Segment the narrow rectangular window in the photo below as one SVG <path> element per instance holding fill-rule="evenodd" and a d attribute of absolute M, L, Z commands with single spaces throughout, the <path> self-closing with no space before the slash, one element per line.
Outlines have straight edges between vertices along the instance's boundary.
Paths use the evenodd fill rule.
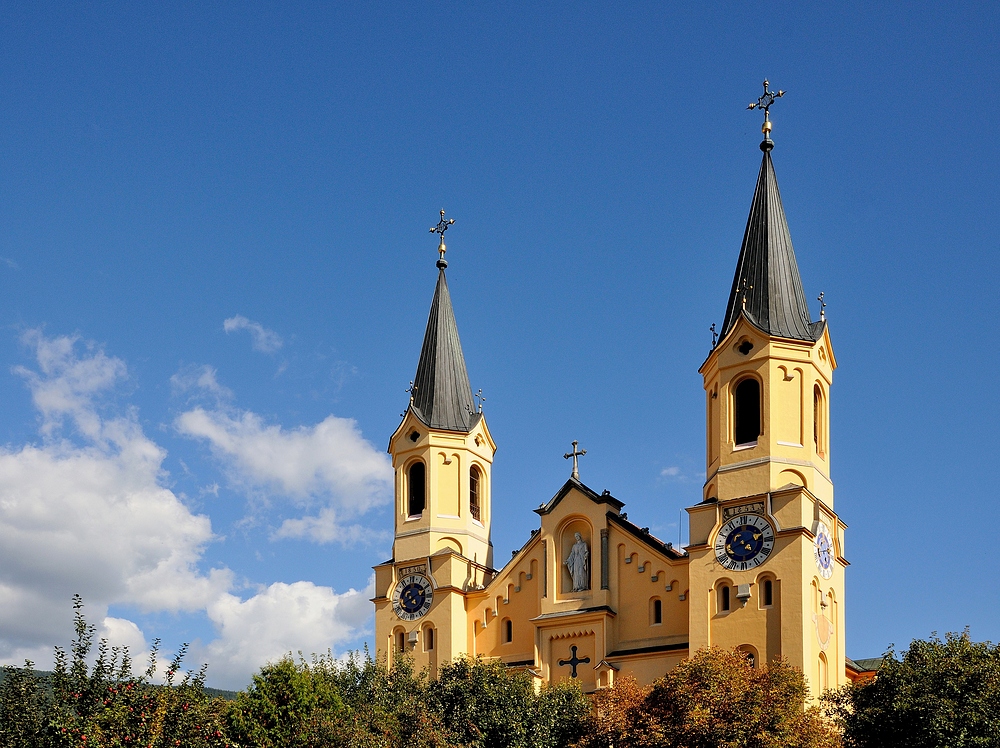
<path fill-rule="evenodd" d="M 653 605 L 653 624 L 662 624 L 662 601 L 659 599 L 655 599 Z"/>
<path fill-rule="evenodd" d="M 480 492 L 481 474 L 477 466 L 473 466 L 470 470 L 470 514 L 476 521 L 481 521 L 481 507 Z"/>
<path fill-rule="evenodd" d="M 771 580 L 766 580 L 764 583 L 764 592 L 763 597 L 765 606 L 771 606 L 773 603 L 773 586 Z"/>
<path fill-rule="evenodd" d="M 425 650 L 430 651 L 434 649 L 434 628 L 426 628 L 425 631 Z"/>
<path fill-rule="evenodd" d="M 420 516 L 423 512 L 425 507 L 426 493 L 426 473 L 424 464 L 421 462 L 416 462 L 409 468 L 408 475 L 408 516 Z"/>
<path fill-rule="evenodd" d="M 730 611 L 730 589 L 728 586 L 724 586 L 721 588 L 720 601 L 720 611 Z"/>

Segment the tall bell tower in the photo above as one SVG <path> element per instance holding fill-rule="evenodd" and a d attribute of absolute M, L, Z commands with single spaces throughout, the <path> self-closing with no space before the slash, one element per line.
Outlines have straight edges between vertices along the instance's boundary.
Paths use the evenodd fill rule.
<path fill-rule="evenodd" d="M 467 592 L 481 589 L 492 575 L 493 549 L 490 538 L 491 512 L 491 467 L 496 448 L 482 412 L 481 398 L 472 393 L 447 282 L 444 234 L 455 219 L 446 219 L 442 209 L 440 223 L 430 231 L 440 234 L 437 281 L 407 410 L 388 444 L 395 473 L 395 527 L 392 559 L 376 567 L 376 651 L 390 660 L 397 652 L 410 652 L 419 666 L 427 666 L 434 672 L 437 664 L 469 651 L 464 598 Z"/>
<path fill-rule="evenodd" d="M 701 368 L 706 396 L 706 477 L 702 503 L 690 508 L 691 650 L 710 645 L 741 648 L 758 662 L 784 657 L 805 672 L 813 695 L 846 682 L 844 624 L 844 525 L 834 511 L 830 464 L 829 395 L 836 363 L 824 314 L 811 321 L 772 162 L 770 107 L 784 92 L 771 92 L 764 81 L 764 95 L 750 107 L 764 110 L 762 160 L 720 337 Z"/>

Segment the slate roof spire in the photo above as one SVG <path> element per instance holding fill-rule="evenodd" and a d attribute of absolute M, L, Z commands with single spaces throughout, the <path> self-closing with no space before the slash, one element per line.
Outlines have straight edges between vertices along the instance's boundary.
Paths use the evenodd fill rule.
<path fill-rule="evenodd" d="M 472 410 L 473 397 L 449 292 L 445 271 L 448 263 L 444 258 L 444 231 L 455 219 L 445 221 L 443 209 L 440 227 L 441 241 L 439 248 L 440 258 L 436 263 L 439 273 L 416 373 L 413 383 L 411 408 L 420 421 L 431 428 L 468 433 L 481 415 Z"/>
<path fill-rule="evenodd" d="M 762 331 L 773 336 L 809 341 L 818 340 L 824 322 L 812 322 L 800 276 L 770 154 L 773 147 L 767 127 L 764 140 L 760 145 L 763 157 L 734 278 L 720 338 L 724 338 L 736 324 L 741 314 Z"/>

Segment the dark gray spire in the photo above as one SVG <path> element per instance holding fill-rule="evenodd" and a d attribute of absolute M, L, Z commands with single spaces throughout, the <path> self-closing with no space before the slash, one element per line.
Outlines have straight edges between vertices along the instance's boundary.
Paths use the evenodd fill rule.
<path fill-rule="evenodd" d="M 473 396 L 459 337 L 445 274 L 446 263 L 443 259 L 438 261 L 439 273 L 413 386 L 413 400 L 411 406 L 418 418 L 428 427 L 468 433 L 480 416 L 472 410 Z"/>
<path fill-rule="evenodd" d="M 756 327 L 772 336 L 804 340 L 818 340 L 823 323 L 811 321 L 771 158 L 772 141 L 765 139 L 760 146 L 764 154 L 751 207 L 721 334 L 723 339 L 736 323 L 742 311 Z"/>

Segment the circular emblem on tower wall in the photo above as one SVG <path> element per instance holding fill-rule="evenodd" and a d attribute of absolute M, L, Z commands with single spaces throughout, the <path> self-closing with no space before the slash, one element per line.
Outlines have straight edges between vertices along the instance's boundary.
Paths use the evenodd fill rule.
<path fill-rule="evenodd" d="M 814 541 L 814 559 L 817 567 L 821 575 L 824 579 L 828 579 L 832 576 L 834 559 L 833 558 L 833 549 L 832 534 L 830 530 L 823 522 L 818 522 L 817 531 Z"/>
<path fill-rule="evenodd" d="M 433 590 L 430 581 L 421 574 L 413 574 L 402 577 L 393 590 L 391 600 L 394 611 L 401 620 L 412 621 L 421 617 L 428 612 L 432 602 Z"/>
<path fill-rule="evenodd" d="M 759 566 L 772 552 L 774 545 L 774 534 L 771 525 L 764 517 L 753 514 L 744 514 L 732 518 L 721 527 L 717 535 L 714 547 L 716 559 L 722 566 L 733 571 L 745 571 Z"/>

